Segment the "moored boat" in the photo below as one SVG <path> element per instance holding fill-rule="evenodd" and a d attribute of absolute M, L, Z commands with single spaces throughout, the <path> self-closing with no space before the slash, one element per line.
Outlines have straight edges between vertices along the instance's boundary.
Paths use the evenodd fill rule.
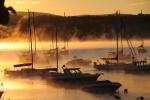
<path fill-rule="evenodd" d="M 0 91 L 0 98 L 1 98 L 4 92 L 5 91 Z"/>
<path fill-rule="evenodd" d="M 71 60 L 66 63 L 66 65 L 71 66 L 89 66 L 92 62 L 92 61 L 85 59 L 77 58 L 75 58 Z"/>
<path fill-rule="evenodd" d="M 85 85 L 86 86 L 81 87 L 82 90 L 87 92 L 98 93 L 112 93 L 117 91 L 121 86 L 121 84 L 117 82 L 112 82 L 108 80 L 99 80 L 101 81 L 97 81 L 93 83 Z"/>
<path fill-rule="evenodd" d="M 118 70 L 133 71 L 139 71 L 146 72 L 150 72 L 150 64 L 147 63 L 146 59 L 142 60 L 137 61 L 139 60 L 137 60 L 130 63 L 112 63 L 100 64 L 94 63 L 94 68 L 101 70 Z"/>
<path fill-rule="evenodd" d="M 29 16 L 29 23 L 30 37 L 30 43 L 29 41 L 30 45 L 31 52 L 30 55 L 31 63 L 26 63 L 14 65 L 14 68 L 19 68 L 14 70 L 9 69 L 5 69 L 4 71 L 4 75 L 8 76 L 19 77 L 30 77 L 37 76 L 41 76 L 47 72 L 51 71 L 49 70 L 53 70 L 57 71 L 57 69 L 55 68 L 34 68 L 34 60 L 35 62 L 34 57 L 33 47 L 32 40 L 33 42 L 32 37 L 31 23 L 30 18 L 30 13 L 28 10 Z"/>
<path fill-rule="evenodd" d="M 68 68 L 64 66 L 62 67 L 63 69 L 63 73 L 59 72 L 53 72 L 55 73 L 50 72 L 46 74 L 45 73 L 44 79 L 45 79 L 49 82 L 54 82 L 55 84 L 66 85 L 74 84 L 75 85 L 88 84 L 96 81 L 100 75 L 101 74 L 96 73 L 96 74 L 85 73 L 81 72 L 80 68 Z"/>
<path fill-rule="evenodd" d="M 79 84 L 83 84 L 87 83 L 94 82 L 97 80 L 100 75 L 101 74 L 96 73 L 98 74 L 94 74 L 86 73 L 81 72 L 80 68 L 67 68 L 64 64 L 62 68 L 63 72 L 59 72 L 59 64 L 58 66 L 59 62 L 58 63 L 59 59 L 58 58 L 59 54 L 57 40 L 57 27 L 56 29 L 56 65 L 57 71 L 46 73 L 43 77 L 43 78 L 47 80 L 48 83 L 54 83 L 56 85 L 65 86 L 65 85 L 67 86 L 71 84 L 71 85 L 74 84 L 78 85 Z"/>
<path fill-rule="evenodd" d="M 122 70 L 139 71 L 146 71 L 150 72 L 150 64 L 148 64 L 146 59 L 144 57 L 143 59 L 139 57 L 138 53 L 145 53 L 147 52 L 145 48 L 144 49 L 144 45 L 143 42 L 141 46 L 139 46 L 138 51 L 135 50 L 132 44 L 130 38 L 129 40 L 129 36 L 126 37 L 126 40 L 131 54 L 125 54 L 123 49 L 123 46 L 122 37 L 121 37 L 125 30 L 125 24 L 122 18 L 119 23 L 120 24 L 118 28 L 116 26 L 116 44 L 117 44 L 116 48 L 116 52 L 111 52 L 109 53 L 109 57 L 104 57 L 100 59 L 104 61 L 104 63 L 96 62 L 94 62 L 94 68 L 101 70 Z M 120 49 L 119 46 L 119 36 L 121 39 L 121 46 L 122 46 Z M 111 53 L 111 58 L 110 56 Z"/>
<path fill-rule="evenodd" d="M 14 77 L 29 77 L 40 76 L 40 77 L 44 74 L 50 71 L 55 71 L 58 69 L 54 68 L 34 68 L 29 66 L 32 66 L 32 63 L 23 63 L 25 64 L 20 64 L 14 65 L 14 68 L 18 68 L 19 69 L 9 70 L 11 69 L 6 69 L 4 70 L 4 74 L 5 76 Z"/>

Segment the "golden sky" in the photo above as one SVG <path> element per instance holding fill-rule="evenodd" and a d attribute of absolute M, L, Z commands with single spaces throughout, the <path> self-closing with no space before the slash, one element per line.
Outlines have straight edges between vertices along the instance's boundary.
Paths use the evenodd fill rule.
<path fill-rule="evenodd" d="M 16 10 L 21 11 L 27 11 L 27 9 L 29 9 L 33 11 L 43 12 L 55 14 L 59 15 L 63 15 L 64 12 L 66 12 L 66 15 L 77 15 L 90 14 L 88 15 L 97 14 L 106 14 L 113 13 L 117 10 L 120 10 L 122 14 L 123 13 L 137 14 L 138 13 L 142 10 L 143 10 L 143 13 L 150 13 L 150 0 L 6 0 L 6 6 L 13 6 Z"/>

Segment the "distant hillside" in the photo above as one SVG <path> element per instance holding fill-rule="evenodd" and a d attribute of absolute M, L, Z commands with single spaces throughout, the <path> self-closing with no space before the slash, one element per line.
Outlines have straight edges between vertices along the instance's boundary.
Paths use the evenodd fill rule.
<path fill-rule="evenodd" d="M 72 39 L 74 38 L 82 40 L 93 39 L 97 39 L 101 38 L 106 39 L 113 39 L 115 36 L 115 32 L 119 32 L 123 29 L 124 29 L 124 33 L 122 34 L 124 38 L 127 36 L 133 38 L 150 38 L 150 15 L 145 15 L 141 14 L 137 15 L 129 15 L 125 14 L 119 15 L 111 14 L 113 15 L 93 15 L 73 16 L 65 17 L 44 13 L 35 13 L 35 22 L 36 32 L 40 38 L 49 39 L 54 35 L 57 26 L 59 38 L 63 39 L 64 38 Z M 12 33 L 16 32 L 17 30 L 17 34 L 22 35 L 27 33 L 28 31 L 28 13 L 24 12 L 18 12 L 18 14 L 16 15 L 11 15 L 11 19 L 9 27 L 3 30 L 8 34 L 5 36 L 1 36 L 5 34 L 2 34 L 0 31 L 0 35 L 3 39 L 3 37 L 8 37 L 13 35 Z"/>

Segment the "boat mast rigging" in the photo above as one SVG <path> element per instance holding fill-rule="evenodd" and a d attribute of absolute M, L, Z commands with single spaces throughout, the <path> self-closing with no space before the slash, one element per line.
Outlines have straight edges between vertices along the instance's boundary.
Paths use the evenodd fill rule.
<path fill-rule="evenodd" d="M 33 24 L 33 28 L 34 38 L 34 47 L 35 51 L 34 53 L 36 56 L 37 51 L 37 47 L 36 42 L 37 41 L 36 38 L 35 25 L 35 16 L 34 12 L 32 12 L 32 16 L 33 16 L 32 20 Z"/>
<path fill-rule="evenodd" d="M 68 49 L 68 39 L 66 33 L 66 21 L 67 23 L 66 17 L 67 19 L 65 12 L 64 13 L 64 48 L 65 50 L 67 46 Z"/>
<path fill-rule="evenodd" d="M 57 71 L 58 73 L 58 65 L 59 67 L 58 63 L 59 65 L 58 58 L 58 45 L 57 41 L 58 43 L 57 31 L 57 26 L 55 31 L 56 33 L 55 32 L 56 38 L 56 61 Z"/>
<path fill-rule="evenodd" d="M 118 31 L 116 35 L 117 39 L 117 57 L 116 55 L 117 59 L 116 57 L 117 61 L 117 65 L 119 61 L 118 53 L 119 45 L 118 47 L 119 36 Z"/>
<path fill-rule="evenodd" d="M 32 68 L 33 69 L 34 58 L 33 57 L 33 53 L 32 40 L 32 34 L 31 25 L 30 12 L 28 8 L 28 10 L 29 22 L 29 27 L 30 39 L 31 52 L 31 56 Z"/>

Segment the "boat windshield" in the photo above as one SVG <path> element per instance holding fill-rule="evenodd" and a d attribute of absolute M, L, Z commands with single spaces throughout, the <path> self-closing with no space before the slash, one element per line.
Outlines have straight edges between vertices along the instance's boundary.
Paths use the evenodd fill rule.
<path fill-rule="evenodd" d="M 81 74 L 81 71 L 78 69 L 74 70 L 70 70 L 71 73 L 74 74 Z"/>
<path fill-rule="evenodd" d="M 82 73 L 79 68 L 65 68 L 64 71 L 65 74 L 81 74 Z"/>

